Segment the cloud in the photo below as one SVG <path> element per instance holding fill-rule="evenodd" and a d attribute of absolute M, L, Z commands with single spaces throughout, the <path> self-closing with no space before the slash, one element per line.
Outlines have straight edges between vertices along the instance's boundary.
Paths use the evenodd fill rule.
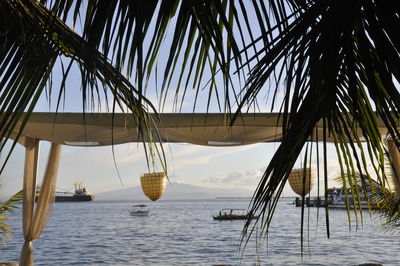
<path fill-rule="evenodd" d="M 265 171 L 265 167 L 261 168 L 239 171 L 231 172 L 227 173 L 209 177 L 202 180 L 202 182 L 215 185 L 239 186 L 248 187 L 255 187 L 259 182 L 261 178 Z M 338 169 L 338 164 L 337 160 L 328 160 L 328 175 L 329 183 L 332 183 L 332 185 L 337 185 L 334 179 L 336 176 L 340 175 L 340 169 Z M 323 174 L 324 173 L 320 172 L 321 181 L 323 181 Z M 315 181 L 316 183 L 316 172 L 314 168 Z M 320 186 L 322 186 L 324 182 L 320 182 Z M 316 164 L 312 166 L 316 169 Z"/>
<path fill-rule="evenodd" d="M 126 164 L 130 164 L 141 161 L 145 161 L 145 156 L 146 156 L 142 146 L 140 142 L 139 144 L 132 145 L 128 144 L 130 145 L 127 147 L 122 145 L 120 149 L 119 147 L 114 150 L 117 164 L 125 165 Z M 128 147 L 130 146 L 135 146 L 135 148 Z"/>
<path fill-rule="evenodd" d="M 190 145 L 186 145 L 181 149 L 175 152 L 174 150 L 172 153 L 172 159 L 175 169 L 186 167 L 190 165 L 197 165 L 206 164 L 218 157 L 225 156 L 225 155 L 239 153 L 256 148 L 257 147 L 263 144 L 255 144 L 251 145 L 248 145 L 236 147 L 228 147 L 224 148 L 220 147 L 210 147 Z"/>
<path fill-rule="evenodd" d="M 252 187 L 256 185 L 259 181 L 263 174 L 265 170 L 265 168 L 261 168 L 259 169 L 253 169 L 242 171 L 231 172 L 226 174 L 216 176 L 204 179 L 202 181 L 206 183 L 217 184 L 231 185 L 240 186 L 250 186 Z"/>

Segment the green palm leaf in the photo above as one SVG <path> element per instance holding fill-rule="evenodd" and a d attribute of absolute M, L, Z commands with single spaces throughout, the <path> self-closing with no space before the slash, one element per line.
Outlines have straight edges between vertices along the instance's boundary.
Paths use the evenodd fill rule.
<path fill-rule="evenodd" d="M 335 138 L 337 151 L 341 162 L 340 166 L 348 184 L 355 185 L 351 177 L 357 172 L 368 174 L 367 157 L 371 158 L 379 184 L 385 184 L 386 176 L 382 174 L 384 151 L 383 141 L 377 125 L 377 116 L 381 117 L 392 136 L 398 139 L 399 133 L 397 128 L 398 112 L 400 105 L 400 96 L 393 79 L 399 80 L 397 74 L 400 64 L 398 33 L 393 31 L 391 26 L 400 22 L 396 14 L 399 9 L 398 4 L 386 5 L 379 1 L 367 1 L 307 1 L 300 5 L 287 2 L 294 12 L 278 20 L 276 30 L 263 35 L 262 39 L 255 41 L 264 42 L 264 48 L 257 52 L 260 58 L 252 69 L 249 78 L 246 83 L 242 105 L 259 92 L 267 81 L 273 78 L 273 73 L 281 71 L 286 73 L 275 81 L 277 89 L 281 83 L 285 83 L 285 97 L 282 103 L 282 117 L 284 124 L 284 136 L 281 144 L 268 166 L 259 184 L 251 206 L 251 212 L 267 212 L 259 221 L 267 230 L 281 192 L 291 170 L 306 143 L 315 136 L 315 128 L 319 123 L 323 123 L 323 135 Z M 361 144 L 361 138 L 360 131 L 367 142 L 367 150 Z M 245 233 L 250 224 L 249 220 L 245 228 Z"/>
<path fill-rule="evenodd" d="M 15 213 L 16 209 L 20 206 L 18 206 L 22 201 L 22 190 L 12 196 L 0 205 L 0 242 L 4 245 L 6 244 L 6 240 L 11 238 L 11 231 L 9 227 L 6 222 L 6 221 L 10 219 L 7 215 Z"/>

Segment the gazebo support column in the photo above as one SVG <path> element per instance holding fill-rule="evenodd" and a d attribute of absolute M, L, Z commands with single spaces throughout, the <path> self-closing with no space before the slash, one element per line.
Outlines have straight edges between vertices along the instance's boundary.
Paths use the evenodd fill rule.
<path fill-rule="evenodd" d="M 43 180 L 37 205 L 35 209 L 35 199 L 36 181 L 38 162 L 39 140 L 35 139 L 27 138 L 25 142 L 26 151 L 25 156 L 24 178 L 23 189 L 23 213 L 22 217 L 23 221 L 23 232 L 25 241 L 21 251 L 20 260 L 20 265 L 25 266 L 33 265 L 33 250 L 32 241 L 38 238 L 46 225 L 49 218 L 54 200 L 57 175 L 60 160 L 61 150 L 61 145 L 59 144 L 52 143 L 50 150 L 46 169 Z"/>
<path fill-rule="evenodd" d="M 390 159 L 392 164 L 394 173 L 393 177 L 393 181 L 395 188 L 395 193 L 397 198 L 400 198 L 400 153 L 394 141 L 390 139 L 388 141 L 388 150 L 390 155 Z"/>

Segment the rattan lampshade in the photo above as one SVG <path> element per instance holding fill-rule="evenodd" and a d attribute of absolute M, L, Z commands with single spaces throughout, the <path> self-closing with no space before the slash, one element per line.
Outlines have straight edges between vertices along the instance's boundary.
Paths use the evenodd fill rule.
<path fill-rule="evenodd" d="M 310 192 L 313 186 L 314 180 L 311 168 L 307 168 L 305 169 L 301 168 L 299 169 L 293 169 L 290 174 L 288 179 L 291 187 L 293 191 L 297 194 L 301 196 L 306 195 Z M 304 181 L 304 179 L 304 171 L 306 171 L 306 176 Z M 303 188 L 303 184 L 304 186 L 304 191 Z"/>
<path fill-rule="evenodd" d="M 140 178 L 141 182 L 141 186 L 144 193 L 148 198 L 154 201 L 158 200 L 164 193 L 166 189 L 166 174 L 163 172 L 157 172 L 153 173 L 147 173 L 143 174 Z"/>

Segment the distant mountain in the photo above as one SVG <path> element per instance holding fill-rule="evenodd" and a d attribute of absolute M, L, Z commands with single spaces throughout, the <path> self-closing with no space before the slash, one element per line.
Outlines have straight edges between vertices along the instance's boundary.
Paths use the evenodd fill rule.
<path fill-rule="evenodd" d="M 177 183 L 167 183 L 166 191 L 162 198 L 166 200 L 187 199 L 210 199 L 218 197 L 251 197 L 254 192 L 250 190 L 244 189 L 209 188 L 185 184 Z M 140 186 L 136 186 L 134 187 L 112 191 L 95 194 L 95 200 L 142 200 L 146 199 L 145 195 L 144 195 Z"/>

